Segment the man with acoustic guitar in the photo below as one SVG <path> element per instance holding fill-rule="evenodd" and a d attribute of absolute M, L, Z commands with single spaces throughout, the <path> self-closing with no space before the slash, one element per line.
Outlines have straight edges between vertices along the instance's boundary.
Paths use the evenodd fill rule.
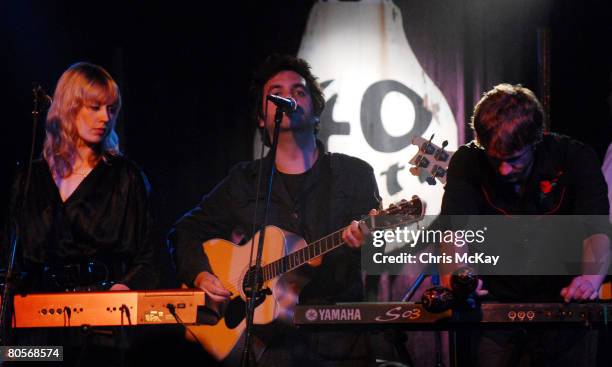
<path fill-rule="evenodd" d="M 365 240 L 357 219 L 380 206 L 380 199 L 372 168 L 366 162 L 346 155 L 326 152 L 324 146 L 316 137 L 320 115 L 325 105 L 323 93 L 305 61 L 291 56 L 271 55 L 257 71 L 251 88 L 253 117 L 267 144 L 272 140 L 276 107 L 267 97 L 273 95 L 296 101 L 295 110 L 284 114 L 280 127 L 276 160 L 271 163 L 269 155 L 261 160 L 241 163 L 232 168 L 228 176 L 203 198 L 202 202 L 178 221 L 170 235 L 170 241 L 175 247 L 175 258 L 180 279 L 187 285 L 205 290 L 209 307 L 216 310 L 223 319 L 199 339 L 210 339 L 201 343 L 219 359 L 232 358 L 236 353 L 219 352 L 218 344 L 235 324 L 244 325 L 243 316 L 230 321 L 229 310 L 244 310 L 241 274 L 228 275 L 240 268 L 238 259 L 246 257 L 247 266 L 250 248 L 245 255 L 238 255 L 242 245 L 235 248 L 209 240 L 216 238 L 235 239 L 237 231 L 244 233 L 245 241 L 254 236 L 263 218 L 265 191 L 258 192 L 258 175 L 260 163 L 264 169 L 274 162 L 277 171 L 273 183 L 268 224 L 279 228 L 266 229 L 265 249 L 286 247 L 285 253 L 290 253 L 292 245 L 318 240 L 335 231 L 339 241 L 347 244 L 309 260 L 309 264 L 289 273 L 298 273 L 309 280 L 297 295 L 287 296 L 286 292 L 294 291 L 296 282 L 278 280 L 265 299 L 276 299 L 278 304 L 299 297 L 299 303 L 360 302 L 363 298 L 359 249 Z M 255 327 L 256 339 L 252 353 L 258 365 L 272 366 L 299 365 L 366 365 L 369 360 L 367 340 L 363 333 L 355 332 L 300 332 L 277 321 Z M 283 313 L 272 304 L 270 321 Z M 280 243 L 268 243 L 268 237 L 274 237 L 274 233 L 279 233 Z M 301 236 L 304 240 L 293 240 L 296 235 Z M 288 287 L 280 291 L 281 282 Z M 258 324 L 257 308 L 254 322 Z M 263 188 L 267 178 L 261 178 Z M 267 307 L 264 302 L 258 309 Z M 234 339 L 227 345 L 234 346 Z"/>

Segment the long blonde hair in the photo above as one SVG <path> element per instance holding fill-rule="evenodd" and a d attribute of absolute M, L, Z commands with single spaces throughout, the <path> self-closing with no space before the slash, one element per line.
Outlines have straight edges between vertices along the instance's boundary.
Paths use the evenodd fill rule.
<path fill-rule="evenodd" d="M 120 155 L 119 140 L 115 130 L 116 119 L 121 105 L 121 98 L 118 86 L 107 71 L 101 67 L 90 63 L 80 62 L 72 65 L 63 73 L 58 82 L 54 94 L 52 103 L 47 115 L 46 126 L 46 136 L 43 147 L 43 156 L 48 163 L 54 177 L 64 178 L 71 175 L 77 152 L 77 144 L 80 140 L 75 123 L 76 115 L 85 104 L 92 103 L 98 103 L 115 106 L 115 112 L 109 122 L 109 131 L 104 139 L 95 149 L 96 153 L 94 159 L 104 158 L 104 153 L 112 155 Z"/>

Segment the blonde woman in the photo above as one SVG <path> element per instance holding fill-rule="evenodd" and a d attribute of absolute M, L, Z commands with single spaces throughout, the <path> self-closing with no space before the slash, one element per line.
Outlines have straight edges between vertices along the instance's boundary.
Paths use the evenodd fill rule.
<path fill-rule="evenodd" d="M 117 116 L 121 106 L 121 98 L 118 86 L 106 70 L 96 65 L 82 62 L 70 66 L 58 80 L 46 123 L 46 136 L 43 149 L 43 158 L 33 163 L 30 184 L 23 210 L 15 214 L 20 230 L 20 260 L 18 267 L 28 274 L 24 291 L 75 291 L 140 289 L 153 287 L 156 279 L 153 263 L 153 251 L 148 240 L 150 221 L 148 206 L 149 184 L 143 172 L 132 162 L 122 156 L 115 128 Z M 25 180 L 22 175 L 16 181 L 13 193 L 19 193 Z M 11 207 L 15 208 L 19 195 L 14 194 Z"/>

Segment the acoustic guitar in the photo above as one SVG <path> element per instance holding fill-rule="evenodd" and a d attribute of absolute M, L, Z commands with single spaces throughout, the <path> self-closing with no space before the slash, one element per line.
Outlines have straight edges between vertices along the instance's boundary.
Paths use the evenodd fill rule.
<path fill-rule="evenodd" d="M 299 292 L 308 281 L 299 270 L 303 265 L 318 266 L 321 262 L 322 256 L 343 245 L 342 234 L 343 228 L 309 244 L 297 235 L 273 226 L 266 226 L 265 231 L 261 272 L 259 273 L 261 288 L 256 303 L 253 320 L 254 324 L 267 324 L 277 319 L 292 323 L 293 311 L 298 299 Z M 217 360 L 224 360 L 237 345 L 246 327 L 245 313 L 247 298 L 250 273 L 254 271 L 254 259 L 250 262 L 251 246 L 255 244 L 253 251 L 256 255 L 261 232 L 257 232 L 253 238 L 242 247 L 222 239 L 213 239 L 203 243 L 203 249 L 211 265 L 212 271 L 232 294 L 230 301 L 216 310 L 221 316 L 217 324 L 189 326 L 190 332 L 186 335 L 192 339 L 194 334 L 205 349 Z M 366 217 L 360 221 L 360 229 L 365 225 L 369 231 L 379 230 L 415 222 L 424 216 L 424 205 L 418 197 L 414 196 L 411 201 L 403 200 L 373 216 Z"/>

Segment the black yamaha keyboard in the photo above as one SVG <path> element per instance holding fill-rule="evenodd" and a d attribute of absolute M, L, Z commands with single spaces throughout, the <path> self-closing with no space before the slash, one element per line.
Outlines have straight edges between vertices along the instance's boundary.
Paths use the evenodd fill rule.
<path fill-rule="evenodd" d="M 294 316 L 294 324 L 299 325 L 349 324 L 386 324 L 409 323 L 432 323 L 441 320 L 447 319 L 453 315 L 450 311 L 439 313 L 431 313 L 425 310 L 421 304 L 402 302 L 404 303 L 349 303 L 330 305 L 297 305 Z"/>
<path fill-rule="evenodd" d="M 318 325 L 359 325 L 368 326 L 401 325 L 408 326 L 413 325 L 417 328 L 429 325 L 441 327 L 467 326 L 474 323 L 495 325 L 500 324 L 529 324 L 550 325 L 554 324 L 579 325 L 601 324 L 607 326 L 612 317 L 612 303 L 602 303 L 567 304 L 557 303 L 516 303 L 512 304 L 494 303 L 482 304 L 480 308 L 469 310 L 450 310 L 440 313 L 427 312 L 421 304 L 413 303 L 346 303 L 333 305 L 298 305 L 295 310 L 294 323 L 299 326 Z"/>
<path fill-rule="evenodd" d="M 481 305 L 480 309 L 472 310 L 464 310 L 454 311 L 452 320 L 459 322 L 467 322 L 474 321 L 486 323 L 580 323 L 584 324 L 595 323 L 602 323 L 607 324 L 609 319 L 612 319 L 612 304 L 606 303 L 576 303 L 572 304 L 556 303 L 490 303 Z"/>

